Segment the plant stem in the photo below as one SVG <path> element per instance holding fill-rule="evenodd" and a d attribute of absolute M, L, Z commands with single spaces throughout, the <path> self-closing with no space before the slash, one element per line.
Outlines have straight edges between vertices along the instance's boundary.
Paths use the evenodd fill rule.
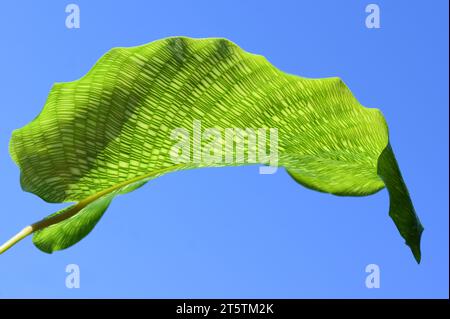
<path fill-rule="evenodd" d="M 73 216 L 79 212 L 84 208 L 96 200 L 112 192 L 120 189 L 126 186 L 147 178 L 152 177 L 173 171 L 181 168 L 186 165 L 179 164 L 173 166 L 161 169 L 124 181 L 113 186 L 90 196 L 82 200 L 67 210 L 61 213 L 41 220 L 31 225 L 27 226 L 18 233 L 12 237 L 2 245 L 0 247 L 0 254 L 1 254 L 32 233 L 63 221 Z"/>
<path fill-rule="evenodd" d="M 64 212 L 42 220 L 35 223 L 24 228 L 18 233 L 12 237 L 2 245 L 0 247 L 0 255 L 6 251 L 20 241 L 28 236 L 34 232 L 60 222 L 69 218 L 73 216 L 83 209 L 83 208 L 89 204 L 89 202 L 84 202 L 84 201 L 75 205 L 70 209 Z M 91 202 L 94 200 L 92 198 Z"/>
<path fill-rule="evenodd" d="M 1 254 L 10 248 L 18 242 L 29 235 L 33 232 L 33 228 L 31 225 L 24 228 L 18 233 L 7 241 L 2 245 L 0 247 L 0 254 Z"/>

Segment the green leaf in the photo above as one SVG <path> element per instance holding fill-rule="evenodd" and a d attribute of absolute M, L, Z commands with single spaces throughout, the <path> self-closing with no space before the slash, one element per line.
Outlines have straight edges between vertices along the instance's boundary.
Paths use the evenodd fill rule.
<path fill-rule="evenodd" d="M 224 39 L 194 39 L 182 37 L 174 37 L 131 48 L 115 48 L 106 53 L 85 76 L 76 81 L 54 84 L 42 112 L 29 124 L 13 133 L 10 145 L 11 156 L 21 169 L 21 185 L 24 190 L 35 194 L 49 202 L 78 202 L 72 206 L 32 225 L 0 248 L 1 253 L 29 233 L 34 232 L 34 244 L 43 251 L 50 252 L 66 248 L 78 242 L 92 230 L 116 195 L 128 192 L 163 174 L 178 170 L 212 166 L 224 166 L 248 164 L 272 164 L 267 160 L 249 159 L 244 163 L 208 162 L 195 160 L 195 150 L 190 149 L 190 162 L 175 164 L 170 152 L 175 143 L 172 135 L 173 129 L 182 128 L 191 136 L 195 135 L 194 123 L 199 120 L 204 128 L 278 129 L 278 166 L 283 166 L 296 181 L 312 189 L 337 195 L 360 196 L 372 194 L 387 186 L 391 201 L 390 214 L 418 261 L 420 260 L 420 236 L 423 229 L 416 215 L 390 146 L 387 126 L 380 110 L 362 107 L 340 78 L 310 79 L 287 74 L 277 69 L 263 57 L 245 52 L 232 42 Z M 256 146 L 257 150 L 271 146 L 268 140 Z M 210 147 L 209 141 L 200 140 L 203 149 Z"/>
<path fill-rule="evenodd" d="M 60 216 L 72 211 L 76 213 L 69 218 L 65 219 L 58 223 L 49 226 L 35 232 L 33 238 L 33 243 L 41 250 L 48 253 L 70 247 L 89 234 L 103 215 L 106 210 L 115 196 L 119 194 L 124 194 L 134 190 L 144 185 L 147 180 L 142 180 L 103 195 L 97 199 L 90 201 L 84 208 L 80 208 L 75 205 L 70 206 L 54 214 L 50 215 L 47 219 L 57 216 Z"/>
<path fill-rule="evenodd" d="M 78 211 L 75 215 L 56 224 L 51 225 L 41 230 L 35 231 L 33 238 L 33 243 L 42 251 L 49 253 L 69 247 L 76 243 L 87 235 L 93 229 L 104 213 L 113 199 L 113 195 L 111 194 L 98 199 L 84 208 Z M 49 218 L 73 210 L 75 205 L 69 207 L 49 216 Z"/>

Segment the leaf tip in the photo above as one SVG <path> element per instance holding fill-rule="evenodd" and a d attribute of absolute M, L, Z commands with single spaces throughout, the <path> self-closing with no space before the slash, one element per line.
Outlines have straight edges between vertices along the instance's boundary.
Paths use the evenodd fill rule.
<path fill-rule="evenodd" d="M 421 262 L 421 249 L 420 247 L 421 237 L 424 229 L 422 225 L 420 223 L 419 226 L 417 230 L 416 240 L 414 242 L 406 243 L 410 248 L 417 263 L 418 264 L 422 263 Z"/>

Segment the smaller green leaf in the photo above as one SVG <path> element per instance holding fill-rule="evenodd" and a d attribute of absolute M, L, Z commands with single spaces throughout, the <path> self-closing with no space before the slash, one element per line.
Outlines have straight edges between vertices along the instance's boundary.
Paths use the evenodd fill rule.
<path fill-rule="evenodd" d="M 72 217 L 61 222 L 35 232 L 33 236 L 33 242 L 37 248 L 44 252 L 49 253 L 67 248 L 73 245 L 89 234 L 103 215 L 114 197 L 113 195 L 107 195 L 90 204 L 73 216 Z M 71 209 L 75 209 L 76 204 L 49 216 L 50 217 L 61 214 Z"/>
<path fill-rule="evenodd" d="M 115 196 L 131 192 L 143 186 L 150 178 L 144 180 L 132 183 L 110 193 L 95 200 L 80 210 L 78 209 L 77 204 L 67 207 L 45 218 L 46 219 L 66 213 L 72 210 L 77 211 L 73 216 L 58 223 L 37 231 L 33 235 L 33 242 L 37 248 L 44 252 L 49 253 L 56 251 L 65 249 L 75 244 L 81 240 L 92 231 L 107 209 Z"/>

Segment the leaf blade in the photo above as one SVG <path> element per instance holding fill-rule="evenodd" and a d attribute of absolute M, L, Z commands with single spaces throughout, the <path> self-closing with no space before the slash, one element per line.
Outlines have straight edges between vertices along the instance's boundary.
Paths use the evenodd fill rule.
<path fill-rule="evenodd" d="M 171 128 L 184 127 L 192 134 L 192 121 L 200 118 L 206 127 L 280 128 L 280 163 L 298 183 L 316 190 L 344 196 L 363 196 L 375 193 L 386 185 L 404 185 L 394 156 L 384 151 L 390 146 L 387 126 L 380 110 L 362 107 L 340 78 L 309 79 L 283 73 L 268 62 L 264 57 L 245 52 L 233 43 L 224 39 L 197 39 L 174 37 L 131 48 L 116 48 L 105 54 L 86 75 L 77 81 L 54 84 L 42 112 L 29 124 L 13 133 L 10 144 L 11 156 L 21 169 L 21 184 L 24 190 L 34 193 L 49 202 L 83 202 L 87 198 L 95 198 L 76 219 L 36 235 L 37 242 L 46 249 L 43 237 L 50 241 L 57 238 L 51 247 L 69 247 L 56 235 L 60 226 L 62 234 L 72 227 L 81 229 L 77 236 L 72 236 L 70 243 L 75 243 L 91 231 L 108 206 L 103 202 L 95 209 L 95 202 L 102 196 L 106 197 L 122 184 L 153 172 L 212 166 L 224 166 L 224 163 L 188 165 L 176 168 L 169 156 Z M 410 245 L 416 258 L 420 258 L 418 228 L 410 233 L 409 227 L 417 227 L 417 223 L 409 222 L 400 226 L 399 231 Z M 408 205 L 409 196 L 391 195 L 391 202 L 403 197 L 399 202 Z M 413 209 L 397 210 L 411 218 Z M 82 218 L 87 225 L 77 225 Z"/>

